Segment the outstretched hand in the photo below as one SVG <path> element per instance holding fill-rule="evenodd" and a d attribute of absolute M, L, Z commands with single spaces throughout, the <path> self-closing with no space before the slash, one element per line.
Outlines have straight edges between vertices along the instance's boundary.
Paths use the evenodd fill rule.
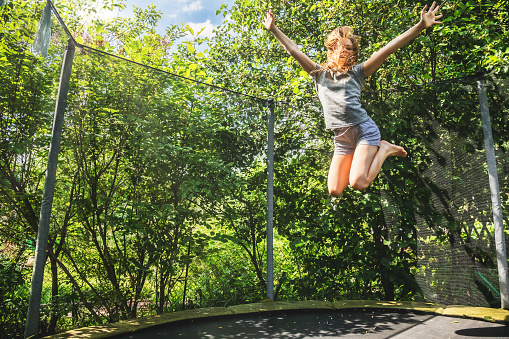
<path fill-rule="evenodd" d="M 275 18 L 271 10 L 269 10 L 266 15 L 265 19 L 263 23 L 266 29 L 270 31 L 275 27 Z"/>
<path fill-rule="evenodd" d="M 421 14 L 421 22 L 420 22 L 424 29 L 425 29 L 435 24 L 439 24 L 443 23 L 441 21 L 437 21 L 437 19 L 439 19 L 443 16 L 442 14 L 438 15 L 436 15 L 437 11 L 439 10 L 440 6 L 435 7 L 436 3 L 435 0 L 433 3 L 427 12 L 426 13 L 427 5 L 422 9 Z"/>

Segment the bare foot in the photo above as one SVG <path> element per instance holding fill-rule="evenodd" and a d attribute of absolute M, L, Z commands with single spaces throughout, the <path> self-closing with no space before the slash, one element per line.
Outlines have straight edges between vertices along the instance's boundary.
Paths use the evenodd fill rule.
<path fill-rule="evenodd" d="M 382 151 L 387 152 L 387 156 L 397 156 L 406 157 L 407 153 L 403 147 L 396 145 L 390 143 L 382 139 L 380 147 L 380 151 Z"/>

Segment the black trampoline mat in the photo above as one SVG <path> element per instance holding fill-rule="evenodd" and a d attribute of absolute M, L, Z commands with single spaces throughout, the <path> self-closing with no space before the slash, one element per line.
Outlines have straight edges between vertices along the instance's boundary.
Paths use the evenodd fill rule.
<path fill-rule="evenodd" d="M 170 323 L 163 326 L 151 328 L 138 332 L 116 336 L 115 338 L 131 339 L 194 338 L 280 338 L 284 339 L 295 338 L 301 339 L 310 338 L 385 338 L 411 339 L 440 338 L 509 338 L 509 326 L 502 324 L 468 319 L 407 312 L 365 311 L 355 311 L 312 310 L 310 311 L 289 311 L 251 314 L 222 317 L 207 318 Z"/>

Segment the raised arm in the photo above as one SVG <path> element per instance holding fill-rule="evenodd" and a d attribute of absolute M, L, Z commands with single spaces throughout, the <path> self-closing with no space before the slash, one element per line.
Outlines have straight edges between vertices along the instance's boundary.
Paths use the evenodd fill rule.
<path fill-rule="evenodd" d="M 440 6 L 435 7 L 436 3 L 434 1 L 429 10 L 426 13 L 427 5 L 422 9 L 420 22 L 394 39 L 384 47 L 372 55 L 364 64 L 364 73 L 366 77 L 374 73 L 389 56 L 414 38 L 427 28 L 435 24 L 439 24 L 442 23 L 436 20 L 439 19 L 444 15 L 436 15 L 437 11 L 439 10 Z"/>
<path fill-rule="evenodd" d="M 290 55 L 298 61 L 301 66 L 308 74 L 314 70 L 317 64 L 309 58 L 306 54 L 301 51 L 297 45 L 280 30 L 275 24 L 275 19 L 273 14 L 270 10 L 266 16 L 265 20 L 263 23 L 266 29 L 270 31 L 283 46 Z"/>

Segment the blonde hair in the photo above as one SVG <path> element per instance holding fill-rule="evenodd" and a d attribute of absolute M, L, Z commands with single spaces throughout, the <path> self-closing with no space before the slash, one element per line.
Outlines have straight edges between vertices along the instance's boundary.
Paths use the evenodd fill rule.
<path fill-rule="evenodd" d="M 335 29 L 330 33 L 324 43 L 327 48 L 327 62 L 321 65 L 323 67 L 318 71 L 330 70 L 335 73 L 344 74 L 348 72 L 357 62 L 359 53 L 359 43 L 360 37 L 353 34 L 353 29 L 348 26 L 342 26 Z M 346 40 L 350 40 L 353 47 L 353 54 L 347 58 L 341 58 L 341 53 L 344 47 Z"/>

